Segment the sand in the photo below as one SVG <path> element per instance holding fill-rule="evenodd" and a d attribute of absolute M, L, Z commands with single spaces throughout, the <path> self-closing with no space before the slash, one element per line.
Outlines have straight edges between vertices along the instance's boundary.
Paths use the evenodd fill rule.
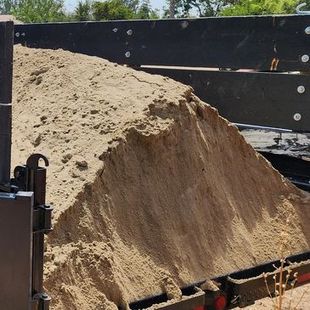
<path fill-rule="evenodd" d="M 197 98 L 191 88 L 164 77 L 139 72 L 101 59 L 59 50 L 55 51 L 28 49 L 17 45 L 14 57 L 14 109 L 13 130 L 14 164 L 22 163 L 33 152 L 41 152 L 49 158 L 51 163 L 48 173 L 48 200 L 54 207 L 54 230 L 47 239 L 45 287 L 53 299 L 52 309 L 108 309 L 126 308 L 129 302 L 151 295 L 166 291 L 171 298 L 180 298 L 179 286 L 269 260 L 278 258 L 282 231 L 287 229 L 290 254 L 309 249 L 310 235 L 309 222 L 310 218 L 309 195 L 290 184 L 247 144 L 236 128 L 218 115 L 217 111 Z"/>

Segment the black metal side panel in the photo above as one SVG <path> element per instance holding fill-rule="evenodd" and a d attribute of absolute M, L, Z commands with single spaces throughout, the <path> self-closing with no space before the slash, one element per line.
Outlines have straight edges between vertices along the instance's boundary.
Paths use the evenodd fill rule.
<path fill-rule="evenodd" d="M 12 84 L 12 73 L 13 51 L 13 22 L 0 22 L 0 186 L 9 187 L 10 177 L 11 146 L 11 120 Z"/>
<path fill-rule="evenodd" d="M 13 51 L 13 22 L 0 22 L 0 103 L 11 103 L 12 95 L 12 73 Z"/>
<path fill-rule="evenodd" d="M 279 154 L 274 154 L 270 152 L 260 152 L 280 173 L 286 177 L 293 183 L 298 187 L 302 189 L 310 192 L 310 160 L 304 160 L 300 158 L 295 158 L 287 155 Z"/>
<path fill-rule="evenodd" d="M 271 70 L 291 70 L 310 71 L 310 60 L 305 56 L 302 62 L 302 56 L 310 54 L 309 49 L 310 35 L 304 31 L 310 24 L 310 16 L 270 16 L 211 18 L 164 20 L 122 21 L 70 23 L 19 25 L 15 25 L 15 43 L 21 43 L 30 47 L 37 47 L 54 49 L 59 48 L 90 55 L 99 56 L 118 63 L 133 65 L 166 65 L 214 67 L 227 68 L 249 68 L 262 71 Z"/>
<path fill-rule="evenodd" d="M 32 231 L 32 220 L 33 200 L 32 193 L 21 192 L 17 194 L 0 193 L 0 283 L 0 308 L 6 310 L 31 310 L 31 279 Z"/>
<path fill-rule="evenodd" d="M 232 122 L 264 126 L 284 128 L 296 131 L 306 131 L 310 132 L 310 76 L 301 74 L 267 73 L 241 72 L 210 71 L 192 70 L 176 70 L 148 68 L 143 68 L 143 70 L 151 73 L 155 73 L 170 77 L 181 82 L 192 86 L 196 94 L 203 100 L 218 109 L 220 114 Z M 302 94 L 298 92 L 298 86 L 303 86 L 305 90 Z"/>

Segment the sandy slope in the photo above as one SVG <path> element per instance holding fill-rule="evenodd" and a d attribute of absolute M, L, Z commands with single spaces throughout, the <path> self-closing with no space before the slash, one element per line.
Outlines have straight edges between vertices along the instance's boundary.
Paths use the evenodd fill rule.
<path fill-rule="evenodd" d="M 54 299 L 53 309 L 117 309 L 116 305 L 126 307 L 129 302 L 158 292 L 167 291 L 171 297 L 179 297 L 178 287 L 191 282 L 265 261 L 277 257 L 282 231 L 287 229 L 290 253 L 309 249 L 310 236 L 309 223 L 310 218 L 309 197 L 288 183 L 260 156 L 247 144 L 236 128 L 218 115 L 217 111 L 195 97 L 189 87 L 160 76 L 154 76 L 110 63 L 101 59 L 62 51 L 32 50 L 18 46 L 15 51 L 14 87 L 14 163 L 23 162 L 31 152 L 42 152 L 51 159 L 48 182 L 48 199 L 55 208 L 54 217 L 55 229 L 48 239 L 45 286 Z"/>

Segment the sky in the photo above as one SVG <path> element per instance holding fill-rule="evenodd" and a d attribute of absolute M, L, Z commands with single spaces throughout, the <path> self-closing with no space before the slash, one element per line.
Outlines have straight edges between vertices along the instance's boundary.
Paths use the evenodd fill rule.
<path fill-rule="evenodd" d="M 165 3 L 165 0 L 150 0 L 151 4 L 154 9 L 157 9 L 162 10 L 163 7 Z M 65 0 L 65 6 L 68 11 L 73 11 L 75 7 L 79 0 Z"/>

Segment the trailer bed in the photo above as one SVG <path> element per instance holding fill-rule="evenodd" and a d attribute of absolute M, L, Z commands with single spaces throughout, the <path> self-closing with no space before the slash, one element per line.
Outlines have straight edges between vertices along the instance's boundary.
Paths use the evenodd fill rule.
<path fill-rule="evenodd" d="M 197 310 L 201 310 L 205 309 L 212 310 L 222 310 L 226 309 L 243 308 L 252 305 L 258 300 L 275 295 L 273 276 L 279 277 L 279 268 L 281 264 L 281 260 L 275 260 L 253 267 L 217 277 L 210 280 L 201 281 L 182 288 L 182 292 L 184 297 L 181 301 L 175 300 L 169 301 L 166 294 L 162 294 L 148 297 L 144 299 L 132 302 L 129 306 L 131 310 L 146 309 L 159 309 L 172 310 L 176 309 Z M 297 288 L 310 282 L 310 251 L 294 255 L 286 258 L 286 262 L 283 273 L 284 278 L 289 274 L 288 288 Z M 210 285 L 204 285 L 211 281 L 217 289 L 210 289 Z M 295 281 L 293 286 L 289 285 Z M 290 274 L 287 270 L 291 270 Z M 297 273 L 296 277 L 293 275 Z"/>

